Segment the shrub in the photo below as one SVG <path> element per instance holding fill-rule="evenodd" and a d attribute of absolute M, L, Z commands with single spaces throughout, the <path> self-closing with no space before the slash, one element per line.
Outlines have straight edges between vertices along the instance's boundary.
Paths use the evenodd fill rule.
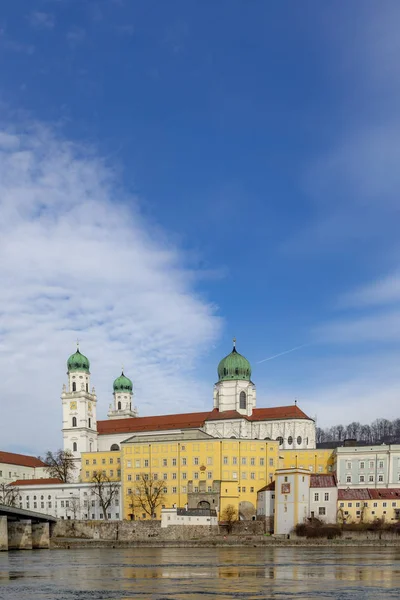
<path fill-rule="evenodd" d="M 339 526 L 335 524 L 326 524 L 322 522 L 318 519 L 311 519 L 307 522 L 297 524 L 294 530 L 297 536 L 301 537 L 312 538 L 322 538 L 333 539 L 342 535 L 342 532 Z"/>

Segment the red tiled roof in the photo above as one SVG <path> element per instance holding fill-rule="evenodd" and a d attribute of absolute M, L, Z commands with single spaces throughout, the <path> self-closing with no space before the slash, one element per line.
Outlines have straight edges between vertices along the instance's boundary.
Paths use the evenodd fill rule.
<path fill-rule="evenodd" d="M 317 488 L 336 487 L 336 477 L 332 474 L 317 474 L 313 473 L 310 478 L 310 488 Z"/>
<path fill-rule="evenodd" d="M 20 487 L 22 486 L 37 485 L 49 485 L 60 484 L 64 483 L 63 481 L 57 478 L 45 478 L 41 479 L 34 479 L 26 480 L 28 479 L 17 480 L 9 484 L 12 485 Z"/>
<path fill-rule="evenodd" d="M 160 431 L 177 429 L 198 428 L 203 425 L 209 412 L 197 413 L 166 415 L 111 420 L 97 421 L 97 429 L 99 434 L 126 433 L 131 433 L 147 431 Z"/>
<path fill-rule="evenodd" d="M 338 489 L 338 500 L 368 500 L 371 498 L 370 495 L 369 490 L 365 488 L 359 489 Z"/>
<path fill-rule="evenodd" d="M 400 488 L 375 489 L 371 489 L 369 488 L 368 490 L 370 495 L 372 499 L 391 499 L 393 500 L 400 499 Z"/>
<path fill-rule="evenodd" d="M 217 408 L 210 412 L 164 415 L 111 420 L 97 421 L 97 432 L 101 435 L 116 433 L 131 433 L 149 431 L 163 431 L 167 430 L 199 428 L 203 426 L 206 421 L 215 420 L 244 418 L 251 421 L 298 418 L 301 419 L 309 419 L 309 417 L 295 405 L 279 407 L 254 409 L 252 416 L 242 415 L 235 411 L 230 411 L 220 412 Z"/>
<path fill-rule="evenodd" d="M 46 465 L 39 459 L 35 457 L 19 454 L 7 452 L 0 451 L 0 463 L 3 463 L 16 465 L 30 467 L 34 468 L 35 467 L 45 467 Z"/>
<path fill-rule="evenodd" d="M 269 491 L 274 491 L 275 489 L 275 481 L 272 481 L 272 482 L 265 486 L 259 490 L 258 491 L 258 492 Z"/>

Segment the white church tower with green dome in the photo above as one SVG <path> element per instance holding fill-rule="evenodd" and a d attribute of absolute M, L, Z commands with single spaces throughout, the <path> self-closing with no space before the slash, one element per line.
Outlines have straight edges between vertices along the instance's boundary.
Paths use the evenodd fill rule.
<path fill-rule="evenodd" d="M 124 375 L 123 369 L 121 375 L 113 382 L 113 388 L 114 404 L 111 404 L 109 409 L 108 416 L 109 419 L 120 419 L 137 417 L 138 415 L 136 407 L 132 406 L 133 396 L 133 384 L 131 380 Z"/>
<path fill-rule="evenodd" d="M 256 389 L 254 384 L 251 380 L 251 367 L 249 361 L 236 351 L 236 340 L 234 339 L 232 352 L 221 360 L 218 366 L 218 381 L 214 387 L 214 409 L 216 409 L 221 413 L 228 411 L 234 411 L 242 415 L 251 416 L 254 408 L 256 408 Z"/>
<path fill-rule="evenodd" d="M 94 387 L 90 392 L 90 364 L 88 358 L 81 353 L 78 346 L 76 352 L 69 357 L 67 364 L 68 386 L 64 384 L 61 397 L 63 414 L 63 449 L 71 451 L 77 464 L 75 477 L 79 477 L 79 472 L 82 452 L 98 451 L 96 406 L 97 400 Z"/>

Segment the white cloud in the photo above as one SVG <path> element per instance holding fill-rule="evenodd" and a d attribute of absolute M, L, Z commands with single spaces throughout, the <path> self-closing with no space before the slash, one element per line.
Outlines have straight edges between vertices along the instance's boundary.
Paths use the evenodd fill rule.
<path fill-rule="evenodd" d="M 166 234 L 149 225 L 140 215 L 136 199 L 125 195 L 112 171 L 90 150 L 59 139 L 45 129 L 37 127 L 20 134 L 5 132 L 0 136 L 0 275 L 0 394 L 3 402 L 0 436 L 2 449 L 22 447 L 36 451 L 60 445 L 61 409 L 59 397 L 65 377 L 65 362 L 78 336 L 81 340 L 81 350 L 91 359 L 92 381 L 99 394 L 99 418 L 104 418 L 111 398 L 112 382 L 124 364 L 126 373 L 134 380 L 137 392 L 136 402 L 142 415 L 211 407 L 211 387 L 198 379 L 193 369 L 219 334 L 220 322 L 213 307 L 194 292 L 196 274 L 183 266 L 181 252 L 169 242 Z"/>
<path fill-rule="evenodd" d="M 74 48 L 80 44 L 84 41 L 86 37 L 86 33 L 85 29 L 82 28 L 77 26 L 73 26 L 67 33 L 66 37 L 68 42 L 70 46 Z"/>
<path fill-rule="evenodd" d="M 388 275 L 378 280 L 360 287 L 353 291 L 342 295 L 338 304 L 340 308 L 359 308 L 373 306 L 380 306 L 400 302 L 400 274 L 397 272 Z"/>
<path fill-rule="evenodd" d="M 29 21 L 32 27 L 39 29 L 50 29 L 54 28 L 55 22 L 54 16 L 49 13 L 38 11 L 33 11 L 29 17 Z"/>

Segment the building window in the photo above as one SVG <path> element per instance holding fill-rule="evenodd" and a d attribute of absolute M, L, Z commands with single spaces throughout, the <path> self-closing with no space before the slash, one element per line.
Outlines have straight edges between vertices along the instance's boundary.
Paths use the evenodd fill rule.
<path fill-rule="evenodd" d="M 369 461 L 369 468 L 372 469 L 374 468 L 374 461 Z"/>
<path fill-rule="evenodd" d="M 232 459 L 232 463 L 233 465 L 237 465 L 237 457 L 233 457 Z"/>
<path fill-rule="evenodd" d="M 255 479 L 255 474 L 256 473 L 252 472 L 250 474 L 250 479 Z"/>
<path fill-rule="evenodd" d="M 176 466 L 177 465 L 177 461 L 176 458 L 173 458 L 172 461 L 172 466 Z M 146 461 L 144 462 L 146 463 Z M 144 465 L 146 466 L 146 464 Z"/>
<path fill-rule="evenodd" d="M 259 463 L 260 461 L 260 466 L 264 466 L 265 464 L 265 460 L 264 458 L 260 458 Z M 272 460 L 272 466 L 273 464 L 273 459 L 269 459 L 270 461 Z M 270 465 L 271 467 L 271 462 Z"/>
<path fill-rule="evenodd" d="M 88 421 L 88 427 L 91 428 L 91 419 L 89 416 Z"/>
<path fill-rule="evenodd" d="M 294 437 L 290 436 L 288 438 L 288 445 L 292 445 L 293 443 L 293 438 Z"/>
<path fill-rule="evenodd" d="M 378 504 L 377 502 L 374 502 L 373 505 L 374 508 L 377 508 Z"/>
<path fill-rule="evenodd" d="M 319 507 L 319 514 L 320 516 L 324 516 L 326 513 L 326 508 L 324 507 Z"/>
<path fill-rule="evenodd" d="M 352 464 L 351 461 L 348 461 L 346 464 L 346 468 L 349 470 L 353 469 L 352 468 Z"/>
<path fill-rule="evenodd" d="M 130 481 L 132 481 L 132 475 L 130 474 L 127 475 L 127 480 Z"/>
<path fill-rule="evenodd" d="M 182 466 L 186 466 L 187 464 L 187 460 L 186 458 L 182 458 Z"/>
<path fill-rule="evenodd" d="M 167 466 L 168 462 L 167 464 L 167 459 L 163 459 L 163 466 Z"/>
<path fill-rule="evenodd" d="M 223 464 L 226 465 L 228 464 L 228 458 L 229 457 L 225 456 L 223 458 Z M 400 473 L 399 476 L 400 478 Z"/>
<path fill-rule="evenodd" d="M 379 461 L 379 468 L 382 469 L 384 468 L 384 461 Z"/>
<path fill-rule="evenodd" d="M 319 493 L 314 493 L 314 501 L 317 502 L 319 501 Z"/>
<path fill-rule="evenodd" d="M 213 477 L 213 476 L 212 472 L 207 472 L 207 477 L 208 479 L 212 479 Z"/>
<path fill-rule="evenodd" d="M 113 451 L 119 451 L 119 447 L 118 444 L 112 444 L 110 450 Z"/>
<path fill-rule="evenodd" d="M 118 401 L 118 410 L 122 410 L 121 409 L 122 406 L 120 401 Z"/>
<path fill-rule="evenodd" d="M 240 409 L 246 409 L 246 393 L 243 391 L 241 391 L 240 394 Z"/>
<path fill-rule="evenodd" d="M 182 472 L 182 479 L 186 480 L 187 478 L 187 474 L 186 472 Z"/>
<path fill-rule="evenodd" d="M 163 473 L 163 479 L 166 480 L 168 479 L 168 474 L 167 473 Z"/>
<path fill-rule="evenodd" d="M 193 477 L 193 479 L 199 479 L 199 474 L 198 472 L 194 472 Z"/>
<path fill-rule="evenodd" d="M 352 478 L 351 475 L 347 475 L 346 478 L 346 483 L 350 483 L 352 482 Z"/>
<path fill-rule="evenodd" d="M 77 425 L 77 420 L 75 416 L 72 419 L 72 427 L 76 427 Z"/>
<path fill-rule="evenodd" d="M 298 436 L 297 439 L 297 445 L 301 445 L 302 441 L 302 440 L 301 436 Z"/>
<path fill-rule="evenodd" d="M 365 467 L 365 463 L 364 461 L 360 461 L 359 467 L 360 469 L 364 469 Z"/>
<path fill-rule="evenodd" d="M 360 506 L 360 502 L 357 502 L 356 504 L 356 508 L 359 508 Z"/>
<path fill-rule="evenodd" d="M 106 460 L 104 457 L 102 460 L 102 464 L 105 465 L 106 464 Z"/>
<path fill-rule="evenodd" d="M 77 450 L 77 443 L 75 442 L 73 442 L 73 451 L 76 452 Z"/>
<path fill-rule="evenodd" d="M 199 463 L 199 459 L 198 457 L 194 457 L 193 462 L 194 465 L 198 465 Z"/>
<path fill-rule="evenodd" d="M 279 445 L 282 446 L 284 441 L 283 439 L 284 438 L 280 436 L 278 437 L 277 437 L 276 441 L 278 441 Z"/>
<path fill-rule="evenodd" d="M 324 500 L 327 501 L 329 501 L 329 493 L 327 492 L 325 492 L 324 496 Z"/>
<path fill-rule="evenodd" d="M 255 458 L 252 457 L 250 460 L 250 462 L 251 466 L 255 466 Z"/>
<path fill-rule="evenodd" d="M 365 477 L 364 475 L 360 475 L 359 477 L 359 481 L 360 483 L 364 483 L 365 481 Z"/>
<path fill-rule="evenodd" d="M 149 461 L 148 459 L 144 459 L 144 467 L 149 467 Z"/>
<path fill-rule="evenodd" d="M 232 477 L 233 479 L 237 479 L 237 472 L 232 472 Z"/>
<path fill-rule="evenodd" d="M 246 457 L 242 457 L 242 465 L 246 465 L 247 461 Z"/>
<path fill-rule="evenodd" d="M 383 474 L 379 474 L 378 477 L 378 482 L 382 482 L 384 481 L 384 477 Z"/>
<path fill-rule="evenodd" d="M 351 508 L 352 506 L 352 502 L 348 502 L 348 508 Z"/>
<path fill-rule="evenodd" d="M 374 481 L 374 475 L 372 474 L 371 473 L 368 477 L 368 481 L 373 483 Z"/>

